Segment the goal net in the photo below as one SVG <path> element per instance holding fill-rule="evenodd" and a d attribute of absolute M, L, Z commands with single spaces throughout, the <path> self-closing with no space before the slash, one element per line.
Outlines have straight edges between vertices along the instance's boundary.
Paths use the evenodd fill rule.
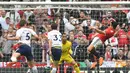
<path fill-rule="evenodd" d="M 10 59 L 13 51 L 11 47 L 15 42 L 16 41 L 6 40 L 6 35 L 10 36 L 14 36 L 16 32 L 20 27 L 19 24 L 20 20 L 25 20 L 28 22 L 29 28 L 33 29 L 38 35 L 43 40 L 35 40 L 33 38 L 31 42 L 32 52 L 38 68 L 39 73 L 49 73 L 51 69 L 53 60 L 49 57 L 47 52 L 48 48 L 48 44 L 47 39 L 43 36 L 47 34 L 47 32 L 51 30 L 51 24 L 56 23 L 58 26 L 58 30 L 62 33 L 66 33 L 68 38 L 72 43 L 72 50 L 71 55 L 78 64 L 80 69 L 80 73 L 112 73 L 128 73 L 130 72 L 129 65 L 130 54 L 129 50 L 130 36 L 130 11 L 129 13 L 130 7 L 130 2 L 126 2 L 124 1 L 122 2 L 0 2 L 0 22 L 1 26 L 0 31 L 1 32 L 0 36 L 0 51 L 1 49 L 0 56 L 0 73 L 29 73 L 29 67 L 26 62 L 26 58 L 22 57 L 20 57 L 19 62 L 10 65 L 11 60 Z M 103 31 L 108 27 L 110 26 L 111 19 L 112 20 L 117 21 L 119 25 L 120 30 L 119 31 L 116 35 L 105 41 L 105 43 L 96 47 L 96 51 L 104 58 L 104 61 L 102 65 L 93 70 L 90 70 L 90 67 L 93 62 L 95 62 L 96 57 L 92 55 L 88 55 L 87 50 L 87 48 L 93 40 L 94 35 L 97 32 L 91 29 L 90 30 L 90 26 L 93 26 Z M 71 72 L 75 73 L 72 64 L 66 63 L 65 60 L 61 66 L 59 66 L 57 73 L 71 73 Z"/>

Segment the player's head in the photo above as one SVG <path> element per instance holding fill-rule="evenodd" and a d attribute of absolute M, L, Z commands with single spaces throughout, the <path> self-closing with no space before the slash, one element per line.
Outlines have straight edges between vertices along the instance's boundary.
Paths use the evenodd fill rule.
<path fill-rule="evenodd" d="M 62 35 L 62 42 L 65 43 L 67 39 L 67 35 L 68 34 L 64 33 Z"/>
<path fill-rule="evenodd" d="M 57 24 L 53 23 L 51 26 L 52 30 L 57 30 Z"/>
<path fill-rule="evenodd" d="M 116 28 L 118 25 L 119 24 L 115 21 L 113 21 L 112 20 L 111 25 L 115 30 Z"/>
<path fill-rule="evenodd" d="M 27 25 L 27 24 L 26 20 L 21 20 L 20 23 L 20 27 L 24 27 L 23 26 Z"/>

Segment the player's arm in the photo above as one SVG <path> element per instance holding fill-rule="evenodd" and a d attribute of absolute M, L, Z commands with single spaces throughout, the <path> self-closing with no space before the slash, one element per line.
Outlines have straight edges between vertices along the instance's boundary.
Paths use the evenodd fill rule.
<path fill-rule="evenodd" d="M 104 34 L 105 35 L 106 34 L 105 31 L 103 31 L 95 27 L 91 26 L 89 28 L 94 30 L 98 33 L 100 34 Z"/>
<path fill-rule="evenodd" d="M 7 40 L 19 40 L 21 38 L 19 36 L 11 37 L 7 36 Z"/>
<path fill-rule="evenodd" d="M 20 38 L 21 33 L 18 31 L 17 30 L 16 35 L 15 37 L 6 36 L 7 40 L 19 40 Z"/>
<path fill-rule="evenodd" d="M 50 56 L 52 54 L 51 50 L 52 46 L 52 40 L 48 40 L 49 44 L 49 52 L 48 50 Z"/>
<path fill-rule="evenodd" d="M 51 33 L 48 33 L 48 37 L 47 40 L 48 38 L 49 47 L 49 51 L 48 52 L 50 56 L 52 54 L 51 50 L 52 46 L 52 42 L 51 37 L 52 39 Z"/>
<path fill-rule="evenodd" d="M 37 35 L 35 31 L 31 30 L 30 30 L 32 34 L 36 39 L 40 40 L 39 36 Z"/>

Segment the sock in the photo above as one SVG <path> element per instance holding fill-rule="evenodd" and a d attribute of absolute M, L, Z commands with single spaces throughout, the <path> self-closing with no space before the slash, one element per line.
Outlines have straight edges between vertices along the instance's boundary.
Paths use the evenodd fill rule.
<path fill-rule="evenodd" d="M 95 49 L 92 49 L 90 53 L 94 55 L 99 59 L 100 57 L 99 53 L 97 53 Z"/>
<path fill-rule="evenodd" d="M 50 57 L 47 53 L 46 60 L 47 58 L 47 67 L 50 67 Z"/>
<path fill-rule="evenodd" d="M 38 73 L 37 67 L 35 66 L 33 67 L 31 68 L 33 69 L 31 69 L 33 73 Z"/>
<path fill-rule="evenodd" d="M 56 68 L 52 68 L 52 72 L 50 73 L 56 73 L 57 69 Z"/>
<path fill-rule="evenodd" d="M 76 73 L 80 73 L 80 70 L 77 64 L 74 65 L 74 71 L 75 69 Z"/>
<path fill-rule="evenodd" d="M 17 59 L 15 57 L 11 57 L 11 61 L 13 62 L 17 62 Z"/>
<path fill-rule="evenodd" d="M 32 73 L 30 69 L 28 69 L 26 73 Z"/>

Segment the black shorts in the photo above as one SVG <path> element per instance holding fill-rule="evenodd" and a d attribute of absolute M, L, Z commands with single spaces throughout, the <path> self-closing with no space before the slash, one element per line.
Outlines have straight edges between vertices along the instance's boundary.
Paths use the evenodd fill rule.
<path fill-rule="evenodd" d="M 58 48 L 52 47 L 51 52 L 52 50 L 52 59 L 55 61 L 59 61 L 61 57 L 62 52 L 61 48 Z"/>
<path fill-rule="evenodd" d="M 32 51 L 31 47 L 25 44 L 21 44 L 23 45 L 20 45 L 18 49 L 15 51 L 26 57 L 28 61 L 34 60 L 33 59 Z"/>

